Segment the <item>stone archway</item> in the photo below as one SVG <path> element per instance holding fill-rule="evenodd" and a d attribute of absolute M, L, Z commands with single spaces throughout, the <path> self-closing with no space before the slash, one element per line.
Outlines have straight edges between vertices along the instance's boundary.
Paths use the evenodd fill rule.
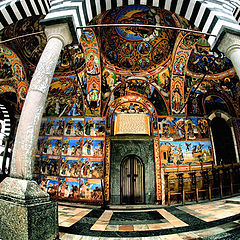
<path fill-rule="evenodd" d="M 139 156 L 144 166 L 145 186 L 144 198 L 146 204 L 154 204 L 156 199 L 155 181 L 154 154 L 154 137 L 144 136 L 138 137 L 131 135 L 133 136 L 118 136 L 110 137 L 111 147 L 110 166 L 110 204 L 121 204 L 121 192 L 120 188 L 121 176 L 121 164 L 123 159 L 128 156 Z"/>
<path fill-rule="evenodd" d="M 217 165 L 222 164 L 220 163 L 226 164 L 234 162 L 239 162 L 238 146 L 237 145 L 236 138 L 232 122 L 232 117 L 226 113 L 221 111 L 216 111 L 211 114 L 210 114 L 208 118 L 210 122 L 210 132 L 213 148 L 215 159 L 215 164 Z"/>

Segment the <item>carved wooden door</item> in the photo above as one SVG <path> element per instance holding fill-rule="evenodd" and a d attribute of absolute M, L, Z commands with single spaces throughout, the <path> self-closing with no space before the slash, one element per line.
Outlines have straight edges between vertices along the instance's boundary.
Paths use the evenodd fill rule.
<path fill-rule="evenodd" d="M 122 161 L 121 168 L 121 200 L 122 204 L 137 204 L 144 203 L 144 183 L 143 164 L 141 160 L 138 157 L 134 156 L 128 156 Z"/>

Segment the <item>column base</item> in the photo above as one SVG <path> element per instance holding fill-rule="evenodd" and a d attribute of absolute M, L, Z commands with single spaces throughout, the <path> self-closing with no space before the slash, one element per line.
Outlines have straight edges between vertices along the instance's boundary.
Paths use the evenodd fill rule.
<path fill-rule="evenodd" d="M 57 238 L 59 233 L 58 230 L 58 216 L 57 203 L 50 200 L 48 194 L 41 190 L 35 181 L 19 179 L 7 177 L 0 184 L 0 239 L 7 240 L 17 239 L 26 240 L 52 240 Z"/>

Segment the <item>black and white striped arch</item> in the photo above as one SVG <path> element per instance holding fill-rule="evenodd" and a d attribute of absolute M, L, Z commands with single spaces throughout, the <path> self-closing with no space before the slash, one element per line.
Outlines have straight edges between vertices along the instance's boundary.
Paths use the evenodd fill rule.
<path fill-rule="evenodd" d="M 0 119 L 1 123 L 2 127 L 1 125 L 0 138 L 0 143 L 1 141 L 2 140 L 4 136 L 8 136 L 10 135 L 11 127 L 10 116 L 7 110 L 3 104 L 0 104 L 0 111 L 2 114 L 3 115 L 3 119 Z"/>
<path fill-rule="evenodd" d="M 45 15 L 49 12 L 50 6 L 50 1 L 48 0 L 2 0 L 4 1 L 0 1 L 0 30 L 9 25 L 18 21 L 19 20 L 32 16 L 37 15 Z"/>

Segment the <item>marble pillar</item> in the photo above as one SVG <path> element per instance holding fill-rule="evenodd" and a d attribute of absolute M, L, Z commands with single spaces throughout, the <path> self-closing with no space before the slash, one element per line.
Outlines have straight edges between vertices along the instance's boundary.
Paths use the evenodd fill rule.
<path fill-rule="evenodd" d="M 238 31 L 227 27 L 223 27 L 220 32 L 214 44 L 213 48 L 214 50 L 218 49 L 219 51 L 224 53 L 231 61 L 240 80 L 240 30 Z"/>
<path fill-rule="evenodd" d="M 66 45 L 72 43 L 72 38 L 67 24 L 58 24 L 45 27 L 45 30 L 48 41 L 37 66 L 31 82 L 20 118 L 14 146 L 10 177 L 5 178 L 0 184 L 0 239 L 17 239 L 26 240 L 28 239 L 35 240 L 55 239 L 58 235 L 58 225 L 57 206 L 56 202 L 51 201 L 48 194 L 40 189 L 37 183 L 32 180 L 32 174 L 38 138 L 41 120 L 48 92 L 61 50 Z"/>

